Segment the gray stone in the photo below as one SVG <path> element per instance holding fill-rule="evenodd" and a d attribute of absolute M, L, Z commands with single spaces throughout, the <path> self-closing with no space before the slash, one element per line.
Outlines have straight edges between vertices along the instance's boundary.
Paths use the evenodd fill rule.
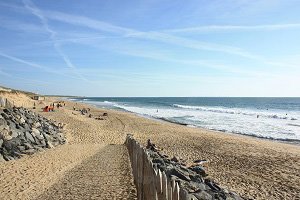
<path fill-rule="evenodd" d="M 54 145 L 49 141 L 47 141 L 47 148 L 54 148 Z"/>
<path fill-rule="evenodd" d="M 189 176 L 189 173 L 177 168 L 173 168 L 167 172 L 169 175 L 173 175 L 178 177 L 179 178 L 184 180 L 189 181 L 191 180 Z"/>
<path fill-rule="evenodd" d="M 26 143 L 23 144 L 23 145 L 27 151 L 27 149 L 32 149 L 33 147 L 31 144 L 26 142 Z"/>
<path fill-rule="evenodd" d="M 21 152 L 25 150 L 26 149 L 25 146 L 17 146 L 17 147 Z"/>
<path fill-rule="evenodd" d="M 37 122 L 33 123 L 32 127 L 34 128 L 38 128 L 41 127 L 41 123 L 40 122 Z"/>
<path fill-rule="evenodd" d="M 35 140 L 31 133 L 27 132 L 26 131 L 25 135 L 28 140 L 32 143 L 35 143 Z"/>
<path fill-rule="evenodd" d="M 204 191 L 199 192 L 201 193 L 192 194 L 199 200 L 212 200 L 213 198 L 210 194 Z"/>
<path fill-rule="evenodd" d="M 18 132 L 14 131 L 11 132 L 11 137 L 14 138 L 18 137 L 19 136 Z"/>
<path fill-rule="evenodd" d="M 7 155 L 3 155 L 3 156 L 6 161 L 14 160 L 14 157 Z"/>
<path fill-rule="evenodd" d="M 2 140 L 4 139 L 0 139 L 0 148 L 1 148 L 4 141 Z"/>
<path fill-rule="evenodd" d="M 35 136 L 40 135 L 40 131 L 38 129 L 34 128 L 32 128 L 31 131 L 32 135 Z"/>
<path fill-rule="evenodd" d="M 28 149 L 21 152 L 29 155 L 35 154 L 34 153 L 37 151 L 35 149 Z"/>
<path fill-rule="evenodd" d="M 33 120 L 31 119 L 27 119 L 26 122 L 28 124 L 33 124 Z"/>
<path fill-rule="evenodd" d="M 1 127 L 2 126 L 3 126 L 7 125 L 6 121 L 2 116 L 0 119 L 0 129 Z"/>
<path fill-rule="evenodd" d="M 19 120 L 20 125 L 21 124 L 25 123 L 25 119 L 21 117 Z"/>
<path fill-rule="evenodd" d="M 204 177 L 207 176 L 203 167 L 199 165 L 197 166 L 195 166 L 188 168 L 200 175 Z"/>
<path fill-rule="evenodd" d="M 0 155 L 0 162 L 5 161 L 6 161 L 2 155 L 1 153 Z"/>
<path fill-rule="evenodd" d="M 11 140 L 12 138 L 10 132 L 10 130 L 6 128 L 2 130 L 0 134 L 0 138 L 6 140 Z"/>

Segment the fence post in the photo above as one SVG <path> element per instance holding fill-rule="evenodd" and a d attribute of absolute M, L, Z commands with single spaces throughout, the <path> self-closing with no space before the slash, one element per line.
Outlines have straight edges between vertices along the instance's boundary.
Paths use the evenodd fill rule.
<path fill-rule="evenodd" d="M 172 200 L 172 188 L 171 183 L 169 179 L 167 179 L 167 186 L 168 200 Z"/>
<path fill-rule="evenodd" d="M 166 172 L 162 172 L 162 199 L 164 200 L 168 200 L 168 190 L 167 181 L 167 177 L 165 173 Z"/>
<path fill-rule="evenodd" d="M 138 152 L 137 150 L 138 156 L 138 184 L 137 182 L 139 190 L 138 194 L 138 198 L 139 200 L 143 200 L 143 185 L 144 179 L 143 181 L 144 176 L 143 178 L 144 162 L 144 153 L 143 149 L 139 144 L 138 147 Z"/>
<path fill-rule="evenodd" d="M 175 200 L 179 200 L 179 189 L 180 191 L 178 183 L 173 180 L 174 181 L 173 190 L 172 199 Z"/>
<path fill-rule="evenodd" d="M 129 135 L 128 135 L 126 139 L 125 144 L 127 147 L 131 163 L 134 180 L 137 190 L 137 194 L 138 200 L 196 200 L 195 196 L 191 195 L 184 189 L 180 188 L 178 183 L 173 180 L 168 179 L 164 171 L 162 171 L 159 169 L 155 169 L 151 160 L 148 155 L 148 152 L 135 140 Z"/>

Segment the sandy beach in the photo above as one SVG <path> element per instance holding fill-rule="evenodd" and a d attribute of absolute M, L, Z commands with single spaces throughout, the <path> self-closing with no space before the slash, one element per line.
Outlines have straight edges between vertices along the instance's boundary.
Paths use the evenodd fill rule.
<path fill-rule="evenodd" d="M 64 129 L 67 139 L 67 144 L 32 155 L 24 157 L 18 160 L 0 163 L 0 192 L 0 199 L 135 199 L 136 193 L 132 178 L 126 148 L 122 145 L 128 132 L 144 145 L 149 138 L 169 156 L 176 156 L 191 162 L 197 159 L 205 159 L 209 160 L 206 166 L 206 170 L 210 177 L 224 187 L 234 191 L 244 197 L 254 199 L 300 199 L 300 146 L 287 144 L 250 137 L 195 128 L 144 118 L 131 113 L 96 108 L 92 106 L 67 101 L 66 107 L 58 109 L 54 112 L 40 112 L 43 105 L 39 105 L 35 111 L 46 117 L 66 124 Z M 73 109 L 74 105 L 77 108 L 91 108 L 90 112 L 94 117 L 90 118 Z M 95 116 L 101 115 L 105 112 L 109 114 L 101 120 L 95 120 Z M 48 104 L 55 99 L 48 99 Z"/>

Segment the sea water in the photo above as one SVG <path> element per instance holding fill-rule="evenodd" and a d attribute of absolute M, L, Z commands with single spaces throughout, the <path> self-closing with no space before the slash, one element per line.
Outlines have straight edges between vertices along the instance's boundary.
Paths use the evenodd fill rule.
<path fill-rule="evenodd" d="M 78 101 L 92 104 L 102 108 L 117 109 L 127 111 L 153 118 L 161 119 L 189 126 L 198 127 L 226 132 L 253 136 L 263 138 L 288 141 L 300 141 L 300 98 L 243 98 L 191 97 L 140 97 L 136 98 L 132 97 L 125 98 L 107 97 L 89 97 L 77 98 L 71 100 Z"/>

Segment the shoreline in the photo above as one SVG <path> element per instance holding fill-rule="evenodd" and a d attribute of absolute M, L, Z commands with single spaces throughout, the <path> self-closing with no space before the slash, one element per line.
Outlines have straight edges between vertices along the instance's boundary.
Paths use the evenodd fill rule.
<path fill-rule="evenodd" d="M 116 111 L 133 114 L 139 117 L 162 122 L 165 122 L 182 126 L 199 129 L 206 131 L 211 131 L 222 134 L 227 134 L 239 136 L 243 137 L 247 137 L 260 140 L 273 142 L 285 144 L 289 144 L 293 145 L 300 146 L 300 140 L 294 139 L 281 139 L 271 138 L 260 136 L 262 137 L 252 134 L 254 135 L 240 133 L 236 133 L 232 132 L 219 130 L 215 129 L 210 129 L 198 126 L 185 123 L 178 122 L 170 120 L 167 119 L 162 117 L 158 118 L 152 116 L 140 114 L 123 109 L 117 109 L 105 107 L 99 107 L 95 104 L 82 101 L 74 101 L 67 98 L 63 100 L 65 100 L 71 102 L 80 103 L 86 105 L 93 106 L 96 108 L 106 110 L 111 110 Z"/>

